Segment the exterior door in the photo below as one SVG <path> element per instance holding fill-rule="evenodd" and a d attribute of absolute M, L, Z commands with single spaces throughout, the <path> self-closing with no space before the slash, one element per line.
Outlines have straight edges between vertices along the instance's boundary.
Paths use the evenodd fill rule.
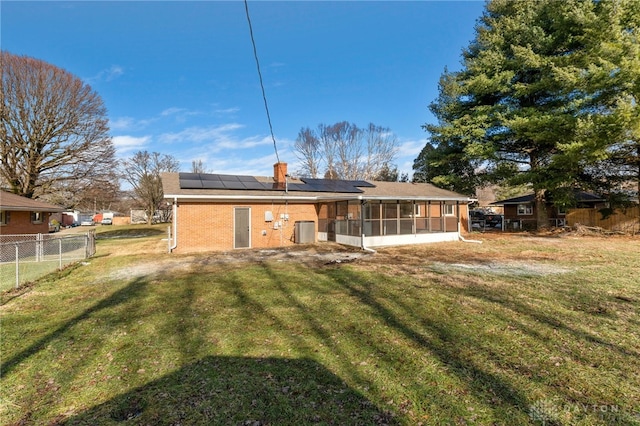
<path fill-rule="evenodd" d="M 236 207 L 234 210 L 234 248 L 251 248 L 250 229 L 250 215 L 251 209 L 248 207 Z"/>

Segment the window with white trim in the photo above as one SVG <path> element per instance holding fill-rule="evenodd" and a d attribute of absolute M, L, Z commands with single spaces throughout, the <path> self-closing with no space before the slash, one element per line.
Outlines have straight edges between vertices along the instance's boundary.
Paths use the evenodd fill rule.
<path fill-rule="evenodd" d="M 445 204 L 444 207 L 444 215 L 447 216 L 454 216 L 455 214 L 455 205 L 453 204 Z"/>
<path fill-rule="evenodd" d="M 0 226 L 5 225 L 6 225 L 9 223 L 10 215 L 8 211 L 0 211 Z"/>
<path fill-rule="evenodd" d="M 518 204 L 517 209 L 517 214 L 520 215 L 532 215 L 533 213 L 533 205 L 529 203 L 527 204 Z"/>
<path fill-rule="evenodd" d="M 31 222 L 35 224 L 39 224 L 43 222 L 43 212 L 31 212 Z"/>

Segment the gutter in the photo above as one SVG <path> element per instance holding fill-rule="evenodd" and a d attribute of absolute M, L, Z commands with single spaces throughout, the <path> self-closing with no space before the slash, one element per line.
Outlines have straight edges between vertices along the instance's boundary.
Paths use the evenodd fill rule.
<path fill-rule="evenodd" d="M 164 197 L 168 198 L 181 199 L 186 201 L 191 200 L 195 201 L 224 200 L 260 201 L 287 200 L 291 202 L 302 201 L 308 201 L 315 202 L 339 200 L 348 200 L 371 201 L 371 200 L 382 201 L 388 200 L 391 201 L 400 199 L 414 201 L 448 201 L 469 202 L 469 198 L 444 197 L 430 196 L 400 196 L 396 195 L 384 196 L 365 196 L 361 195 L 355 196 L 343 193 L 336 193 L 336 195 L 300 196 L 293 195 L 290 193 L 284 193 L 280 195 L 259 196 L 255 195 L 251 196 L 241 195 L 207 195 L 195 194 L 191 195 L 183 194 L 169 194 Z"/>
<path fill-rule="evenodd" d="M 173 209 L 172 219 L 173 225 L 172 245 L 169 248 L 169 252 L 171 252 L 175 249 L 177 248 L 177 197 L 174 196 Z"/>
<path fill-rule="evenodd" d="M 283 200 L 294 201 L 298 200 L 303 201 L 317 201 L 318 197 L 307 196 L 303 197 L 299 197 L 288 195 L 276 196 L 272 195 L 266 196 L 226 195 L 190 195 L 180 194 L 176 195 L 170 194 L 164 198 L 174 198 L 175 201 L 179 198 L 183 200 L 205 201 L 214 200 L 232 200 L 249 201 L 251 200 L 262 201 Z"/>

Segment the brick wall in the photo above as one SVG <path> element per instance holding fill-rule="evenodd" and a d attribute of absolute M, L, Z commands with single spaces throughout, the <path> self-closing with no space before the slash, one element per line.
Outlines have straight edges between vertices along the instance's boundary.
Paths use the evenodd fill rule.
<path fill-rule="evenodd" d="M 187 252 L 232 250 L 234 246 L 234 207 L 250 207 L 250 224 L 251 248 L 268 248 L 294 245 L 294 225 L 296 221 L 315 221 L 317 230 L 317 214 L 315 204 L 286 204 L 282 202 L 276 203 L 218 203 L 214 204 L 189 202 L 180 202 L 177 209 L 178 223 L 177 235 L 178 239 L 178 245 L 174 252 L 183 253 Z M 273 216 L 273 222 L 265 222 L 265 214 L 269 210 Z M 278 220 L 284 225 L 279 229 L 274 229 L 274 224 Z M 281 214 L 288 214 L 289 220 L 281 219 Z"/>
<path fill-rule="evenodd" d="M 42 223 L 31 223 L 31 212 L 27 211 L 8 211 L 9 217 L 8 223 L 0 226 L 0 234 L 8 235 L 11 234 L 28 234 L 49 233 L 48 225 L 50 218 L 50 213 L 44 212 L 42 214 Z"/>

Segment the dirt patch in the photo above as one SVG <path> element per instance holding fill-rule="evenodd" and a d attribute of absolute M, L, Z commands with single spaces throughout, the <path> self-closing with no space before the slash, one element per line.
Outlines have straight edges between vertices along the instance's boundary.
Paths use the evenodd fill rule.
<path fill-rule="evenodd" d="M 612 237 L 577 237 L 570 235 L 562 237 L 554 236 L 504 234 L 500 235 L 480 235 L 473 238 L 481 240 L 483 244 L 469 244 L 461 242 L 451 242 L 397 247 L 381 248 L 374 253 L 356 248 L 326 242 L 310 245 L 297 245 L 284 248 L 239 250 L 179 255 L 163 253 L 164 247 L 157 248 L 159 254 L 138 264 L 124 267 L 112 273 L 110 279 L 129 279 L 166 273 L 189 273 L 205 270 L 208 266 L 225 265 L 235 265 L 239 267 L 247 263 L 280 262 L 294 262 L 311 268 L 324 267 L 338 267 L 345 264 L 352 264 L 358 268 L 388 274 L 407 274 L 417 276 L 443 275 L 449 273 L 509 275 L 516 276 L 542 276 L 572 272 L 585 263 L 592 264 L 605 261 L 604 253 L 614 249 L 633 250 L 629 247 L 617 245 L 610 246 L 606 244 Z"/>
<path fill-rule="evenodd" d="M 434 262 L 426 267 L 436 272 L 443 273 L 451 271 L 460 272 L 464 272 L 485 273 L 499 275 L 526 276 L 539 276 L 572 272 L 568 269 L 541 263 L 507 262 L 469 263 L 452 263 Z"/>
<path fill-rule="evenodd" d="M 125 279 L 134 279 L 142 277 L 151 277 L 166 273 L 174 273 L 198 271 L 204 267 L 217 265 L 270 262 L 295 262 L 314 267 L 319 267 L 329 265 L 339 265 L 354 262 L 364 258 L 373 256 L 373 253 L 336 244 L 314 245 L 296 246 L 288 248 L 268 249 L 254 249 L 191 255 L 168 255 L 149 261 L 121 268 L 108 275 L 110 280 Z"/>

